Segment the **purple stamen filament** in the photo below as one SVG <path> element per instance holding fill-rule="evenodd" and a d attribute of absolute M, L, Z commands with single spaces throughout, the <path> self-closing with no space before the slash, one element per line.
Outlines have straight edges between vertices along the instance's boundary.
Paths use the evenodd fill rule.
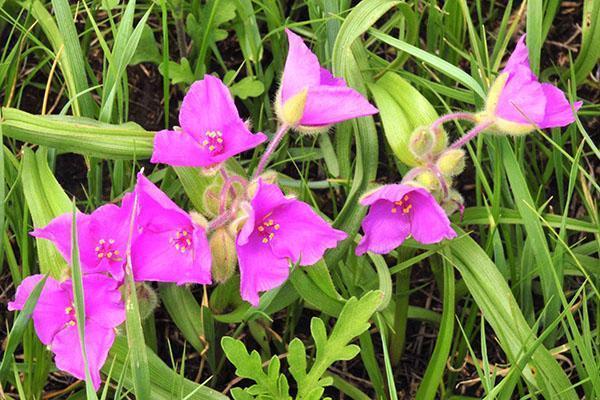
<path fill-rule="evenodd" d="M 393 206 L 391 209 L 391 213 L 395 214 L 398 212 L 398 208 L 401 208 L 403 214 L 408 214 L 411 210 L 413 206 L 411 205 L 413 204 L 408 203 L 409 197 L 410 196 L 406 195 L 401 200 L 393 202 Z"/>
<path fill-rule="evenodd" d="M 109 239 L 108 241 L 104 239 L 100 239 L 98 242 L 98 246 L 95 247 L 95 251 L 98 259 L 106 258 L 110 261 L 121 261 L 122 259 L 120 256 L 120 251 L 113 248 L 115 243 L 115 239 Z"/>
<path fill-rule="evenodd" d="M 263 220 L 262 224 L 257 227 L 258 232 L 262 237 L 262 243 L 266 244 L 270 242 L 275 236 L 275 231 L 278 231 L 280 229 L 280 225 L 273 220 L 269 218 L 270 216 L 270 212 Z"/>
<path fill-rule="evenodd" d="M 205 139 L 200 143 L 204 148 L 208 148 L 209 152 L 218 154 L 224 151 L 224 141 L 222 137 L 222 132 L 218 131 L 208 131 L 204 133 Z"/>
<path fill-rule="evenodd" d="M 182 253 L 186 253 L 192 245 L 192 241 L 190 233 L 185 229 L 181 229 L 176 232 L 175 236 L 170 238 L 169 243 L 173 245 L 176 249 Z"/>

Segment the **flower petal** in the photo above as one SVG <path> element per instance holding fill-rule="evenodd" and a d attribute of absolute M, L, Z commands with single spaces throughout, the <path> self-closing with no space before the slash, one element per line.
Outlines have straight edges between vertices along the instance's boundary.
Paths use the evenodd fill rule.
<path fill-rule="evenodd" d="M 125 321 L 125 310 L 121 292 L 119 290 L 119 283 L 113 279 L 105 275 L 99 274 L 90 274 L 83 277 L 84 299 L 86 319 L 93 321 L 99 325 L 108 328 L 115 328 Z"/>
<path fill-rule="evenodd" d="M 411 194 L 413 209 L 411 215 L 411 234 L 416 241 L 423 244 L 430 244 L 437 243 L 445 239 L 451 239 L 456 237 L 456 233 L 451 227 L 450 221 L 442 208 L 436 201 L 430 193 L 424 191 L 416 191 Z"/>
<path fill-rule="evenodd" d="M 138 197 L 139 214 L 135 222 L 140 226 L 148 228 L 155 231 L 165 231 L 191 225 L 191 219 L 189 215 L 178 206 L 163 192 L 153 183 L 141 173 L 138 173 L 135 191 Z"/>
<path fill-rule="evenodd" d="M 324 252 L 328 249 L 336 247 L 339 241 L 343 240 L 348 236 L 345 232 L 334 229 L 324 220 L 313 211 L 309 205 L 298 200 L 290 199 L 287 203 L 274 209 L 271 217 L 280 227 L 274 234 L 274 236 L 270 242 L 273 253 L 278 257 L 286 257 L 291 259 L 294 264 L 300 261 L 300 265 L 306 266 L 314 264 L 323 257 Z"/>
<path fill-rule="evenodd" d="M 200 146 L 199 142 L 186 132 L 182 131 L 162 130 L 156 133 L 154 140 L 154 146 L 151 161 L 153 163 L 162 163 L 175 166 L 205 167 L 211 165 L 207 152 Z"/>
<path fill-rule="evenodd" d="M 546 102 L 542 86 L 535 77 L 531 78 L 529 67 L 517 67 L 510 75 L 506 84 L 499 97 L 496 113 L 501 118 L 518 123 L 529 124 L 533 123 L 538 124 L 543 120 L 545 112 Z"/>
<path fill-rule="evenodd" d="M 565 126 L 575 121 L 575 116 L 573 110 L 576 112 L 581 106 L 583 102 L 575 102 L 572 108 L 570 103 L 566 98 L 564 92 L 551 84 L 547 83 L 543 83 L 541 86 L 546 100 L 546 105 L 544 118 L 539 124 L 540 129 Z"/>
<path fill-rule="evenodd" d="M 57 333 L 51 344 L 51 349 L 55 355 L 55 363 L 57 368 L 67 372 L 79 379 L 85 380 L 85 370 L 77 325 L 69 326 Z M 110 349 L 115 339 L 115 334 L 114 329 L 102 327 L 94 322 L 86 323 L 84 334 L 86 354 L 91 377 L 95 389 L 98 390 L 101 383 L 100 370 L 107 358 Z"/>
<path fill-rule="evenodd" d="M 519 39 L 515 48 L 508 59 L 504 68 L 502 72 L 514 73 L 515 71 L 524 67 L 529 71 L 529 78 L 534 80 L 537 79 L 531 70 L 529 60 L 528 49 L 525 43 L 526 35 L 522 35 Z"/>
<path fill-rule="evenodd" d="M 297 35 L 290 30 L 286 29 L 289 44 L 289 48 L 282 79 L 281 90 L 281 102 L 284 103 L 291 97 L 305 89 L 319 85 L 321 77 L 320 65 L 316 56 L 306 45 L 300 36 Z"/>
<path fill-rule="evenodd" d="M 355 251 L 356 255 L 361 255 L 368 251 L 380 254 L 384 254 L 388 253 L 402 244 L 410 232 L 410 223 L 408 218 L 402 215 L 392 213 L 393 203 L 382 197 L 373 199 L 370 209 L 368 213 L 362 222 L 362 226 L 364 234 Z M 382 195 L 386 195 L 386 193 L 381 193 L 376 196 Z M 388 185 L 391 186 L 404 186 L 402 185 Z M 404 192 L 400 191 L 401 194 L 400 199 Z"/>
<path fill-rule="evenodd" d="M 236 245 L 238 256 L 240 272 L 241 286 L 240 290 L 242 299 L 247 301 L 255 307 L 259 305 L 259 292 L 270 290 L 283 284 L 289 275 L 289 261 L 284 258 L 279 258 L 274 255 L 269 245 L 261 242 L 261 238 L 255 233 L 250 236 L 246 244 L 242 245 L 238 243 Z"/>
<path fill-rule="evenodd" d="M 347 85 L 344 79 L 342 78 L 334 77 L 330 71 L 326 69 L 321 67 L 320 70 L 320 85 L 327 86 L 335 86 L 346 87 Z"/>
<path fill-rule="evenodd" d="M 179 120 L 180 124 L 184 131 L 193 137 L 198 142 L 203 134 L 209 131 L 221 131 L 226 127 L 240 119 L 238 112 L 228 88 L 221 80 L 210 75 L 205 75 L 203 79 L 192 84 L 184 98 L 180 109 Z"/>
<path fill-rule="evenodd" d="M 36 229 L 30 233 L 33 237 L 49 240 L 53 242 L 59 252 L 69 264 L 71 259 L 71 237 L 72 213 L 68 212 L 53 219 L 45 227 Z M 79 238 L 81 232 L 86 231 L 89 227 L 90 220 L 89 215 L 78 212 L 76 216 L 77 229 Z"/>
<path fill-rule="evenodd" d="M 360 204 L 364 206 L 375 204 L 379 200 L 387 200 L 391 202 L 397 201 L 402 199 L 405 195 L 416 190 L 424 190 L 424 189 L 409 185 L 399 184 L 389 184 L 380 187 L 373 191 L 369 193 L 360 200 Z"/>
<path fill-rule="evenodd" d="M 238 154 L 256 147 L 264 142 L 268 139 L 266 135 L 260 132 L 255 134 L 251 133 L 241 119 L 222 128 L 223 150 L 224 151 L 211 154 L 206 150 L 204 150 L 208 155 L 210 162 L 210 166 L 224 161 Z"/>
<path fill-rule="evenodd" d="M 377 108 L 370 104 L 364 96 L 352 88 L 336 86 L 317 86 L 309 88 L 303 115 L 300 121 L 300 125 L 307 126 L 317 126 L 330 125 L 350 119 L 374 114 L 378 112 Z"/>

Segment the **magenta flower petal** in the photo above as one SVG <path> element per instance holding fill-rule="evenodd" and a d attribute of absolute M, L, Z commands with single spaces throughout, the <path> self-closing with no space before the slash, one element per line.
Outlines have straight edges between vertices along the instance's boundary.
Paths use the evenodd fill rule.
<path fill-rule="evenodd" d="M 211 284 L 211 256 L 205 229 L 194 223 L 189 215 L 182 210 L 151 182 L 141 174 L 138 174 L 138 181 L 135 190 L 138 196 L 139 212 L 136 223 L 139 234 L 132 248 L 132 263 L 134 278 L 138 281 L 150 281 L 173 282 L 178 284 L 191 283 Z"/>
<path fill-rule="evenodd" d="M 240 290 L 242 299 L 247 301 L 255 307 L 259 305 L 259 292 L 270 290 L 279 286 L 285 282 L 289 275 L 290 265 L 288 259 L 275 256 L 268 246 L 262 243 L 262 239 L 258 234 L 254 233 L 248 239 L 245 245 L 236 245 L 237 249 L 239 264 L 241 285 Z"/>
<path fill-rule="evenodd" d="M 199 142 L 187 133 L 182 131 L 163 130 L 156 133 L 154 140 L 154 147 L 151 159 L 151 163 L 162 163 L 175 166 L 197 166 L 206 157 L 206 153 L 200 145 Z"/>
<path fill-rule="evenodd" d="M 422 188 L 399 184 L 384 186 L 362 199 L 360 204 L 371 207 L 362 224 L 364 235 L 356 249 L 356 254 L 361 255 L 368 251 L 384 254 L 399 246 L 410 233 L 416 241 L 425 244 L 437 243 L 445 239 L 450 239 L 456 236 L 445 213 L 429 192 Z"/>
<path fill-rule="evenodd" d="M 360 256 L 368 251 L 380 254 L 386 254 L 401 245 L 410 233 L 410 221 L 406 218 L 400 218 L 390 212 L 390 202 L 386 200 L 378 200 L 371 206 L 368 214 L 364 219 L 362 223 L 362 227 L 365 233 L 356 248 L 355 253 Z"/>
<path fill-rule="evenodd" d="M 541 128 L 561 127 L 572 123 L 575 119 L 574 112 L 581 106 L 581 102 L 576 102 L 572 107 L 562 91 L 553 85 L 546 83 L 542 84 L 531 70 L 528 55 L 528 50 L 525 43 L 525 34 L 519 40 L 513 52 L 509 58 L 502 72 L 509 74 L 506 83 L 499 96 L 495 112 L 497 116 L 505 120 L 526 125 L 534 124 Z"/>
<path fill-rule="evenodd" d="M 288 278 L 290 262 L 311 265 L 321 259 L 325 251 L 336 246 L 339 241 L 345 239 L 347 235 L 343 232 L 332 228 L 306 204 L 295 199 L 285 197 L 278 187 L 259 180 L 257 190 L 252 200 L 247 219 L 236 240 L 241 276 L 241 297 L 256 306 L 258 302 L 258 292 L 272 289 L 280 285 Z"/>
<path fill-rule="evenodd" d="M 564 92 L 549 83 L 543 83 L 541 86 L 546 100 L 545 115 L 543 120 L 539 124 L 540 128 L 559 127 L 568 125 L 575 121 L 575 117 L 573 111 L 578 111 L 582 105 L 582 101 L 575 102 L 572 107 L 566 98 Z"/>
<path fill-rule="evenodd" d="M 70 319 L 69 315 L 65 313 L 65 309 L 71 305 L 72 301 L 71 295 L 63 290 L 60 285 L 55 279 L 48 277 L 36 304 L 33 313 L 34 327 L 38 336 L 43 344 L 48 345 L 56 333 L 63 328 Z M 34 288 L 43 277 L 42 274 L 29 276 L 25 278 L 17 289 L 14 301 L 8 304 L 8 310 L 21 310 L 24 306 L 26 301 Z"/>
<path fill-rule="evenodd" d="M 57 368 L 67 372 L 79 379 L 84 380 L 85 376 L 84 362 L 80 342 L 77 326 L 69 326 L 57 333 L 51 344 L 51 349 L 55 354 L 55 363 Z M 101 382 L 100 369 L 107 359 L 108 353 L 115 339 L 115 333 L 113 328 L 106 328 L 93 322 L 86 323 L 84 335 L 85 339 L 86 354 L 91 377 L 95 390 L 98 390 Z"/>
<path fill-rule="evenodd" d="M 71 235 L 72 213 L 68 212 L 59 216 L 50 221 L 46 227 L 34 229 L 30 234 L 35 237 L 51 241 L 59 252 L 69 264 L 71 259 Z M 78 232 L 87 231 L 89 228 L 89 224 L 90 220 L 89 215 L 77 212 L 76 219 Z"/>
<path fill-rule="evenodd" d="M 306 45 L 300 36 L 297 35 L 287 28 L 285 31 L 288 38 L 289 48 L 282 79 L 281 90 L 281 100 L 283 104 L 289 99 L 306 88 L 308 88 L 319 85 L 321 80 L 321 68 L 318 60 L 316 56 Z"/>
<path fill-rule="evenodd" d="M 183 132 L 161 131 L 156 136 L 152 162 L 162 162 L 176 166 L 196 166 L 205 167 L 212 166 L 240 153 L 253 148 L 264 142 L 268 138 L 262 133 L 252 134 L 239 116 L 237 109 L 228 88 L 219 79 L 209 75 L 205 75 L 204 79 L 193 84 L 183 100 L 179 116 Z"/>
<path fill-rule="evenodd" d="M 318 86 L 309 88 L 303 116 L 299 123 L 304 126 L 319 126 L 330 125 L 350 119 L 374 114 L 378 112 L 376 108 L 370 104 L 364 96 L 352 88 L 336 86 Z"/>
<path fill-rule="evenodd" d="M 343 78 L 338 78 L 333 76 L 330 71 L 326 69 L 321 67 L 320 70 L 320 85 L 325 86 L 336 86 L 343 87 L 347 86 L 347 84 Z"/>

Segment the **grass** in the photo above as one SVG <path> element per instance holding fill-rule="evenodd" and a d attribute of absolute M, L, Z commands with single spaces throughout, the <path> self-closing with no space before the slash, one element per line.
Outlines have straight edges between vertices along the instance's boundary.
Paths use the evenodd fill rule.
<path fill-rule="evenodd" d="M 3 204 L 0 214 L 0 302 L 6 304 L 23 278 L 38 272 L 59 278 L 67 265 L 49 243 L 32 239 L 27 232 L 72 209 L 71 196 L 80 210 L 90 211 L 107 202 L 118 201 L 133 185 L 136 173 L 144 166 L 146 175 L 186 209 L 213 215 L 203 193 L 220 182 L 193 169 L 149 165 L 153 132 L 176 125 L 179 102 L 191 82 L 210 72 L 227 79 L 243 116 L 251 119 L 254 130 L 274 134 L 277 125 L 271 106 L 286 56 L 285 26 L 305 36 L 323 64 L 375 101 L 383 114 L 342 123 L 319 137 L 288 136 L 272 161 L 282 185 L 325 214 L 353 237 L 312 268 L 296 268 L 285 286 L 265 294 L 257 310 L 239 301 L 237 277 L 211 287 L 155 285 L 160 305 L 145 320 L 139 315 L 144 300 L 129 281 L 127 321 L 103 369 L 105 384 L 97 398 L 206 399 L 240 394 L 251 381 L 238 379 L 221 346 L 222 338 L 240 339 L 259 355 L 262 367 L 275 362 L 291 383 L 303 373 L 287 362 L 291 341 L 301 339 L 308 367 L 321 360 L 319 335 L 309 329 L 311 318 L 319 318 L 330 333 L 350 299 L 379 289 L 381 298 L 368 330 L 358 334 L 359 356 L 334 363 L 321 378 L 332 380 L 325 394 L 333 398 L 504 399 L 600 397 L 600 340 L 598 331 L 600 259 L 600 225 L 597 181 L 599 116 L 597 66 L 600 50 L 600 1 L 576 3 L 531 1 L 526 3 L 453 0 L 447 2 L 314 0 L 283 2 L 274 0 L 42 1 L 0 0 L 0 99 L 2 103 L 0 169 Z M 566 128 L 535 132 L 525 137 L 509 138 L 483 135 L 468 146 L 469 165 L 455 184 L 467 201 L 464 218 L 452 217 L 459 239 L 441 245 L 423 246 L 410 240 L 390 255 L 355 258 L 351 249 L 365 211 L 356 201 L 377 182 L 397 181 L 408 169 L 401 148 L 414 128 L 448 112 L 481 110 L 488 89 L 520 32 L 527 32 L 532 64 L 543 80 L 555 82 L 573 98 L 585 100 L 576 122 Z M 17 315 L 1 307 L 4 356 L 0 368 L 0 398 L 95 398 L 84 385 L 55 370 L 51 357 L 25 319 L 28 309 Z M 233 162 L 229 167 L 241 173 L 256 166 L 260 149 Z M 464 124 L 447 124 L 447 133 L 453 139 L 467 131 Z"/>

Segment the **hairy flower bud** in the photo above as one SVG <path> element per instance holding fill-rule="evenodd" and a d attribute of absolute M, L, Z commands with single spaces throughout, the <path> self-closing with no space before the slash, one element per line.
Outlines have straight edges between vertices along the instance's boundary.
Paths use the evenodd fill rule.
<path fill-rule="evenodd" d="M 221 283 L 226 281 L 234 274 L 237 263 L 237 256 L 235 242 L 234 238 L 227 228 L 219 228 L 213 232 L 209 241 L 212 257 L 212 276 L 215 281 Z"/>
<path fill-rule="evenodd" d="M 220 200 L 220 193 L 222 185 L 216 182 L 207 186 L 202 197 L 202 204 L 206 213 L 209 217 L 213 217 L 219 214 Z"/>
<path fill-rule="evenodd" d="M 447 215 L 452 215 L 458 210 L 463 208 L 464 200 L 462 196 L 458 191 L 454 189 L 450 189 L 447 197 L 443 203 L 441 204 L 443 208 Z"/>
<path fill-rule="evenodd" d="M 439 189 L 439 181 L 435 174 L 431 170 L 426 170 L 415 177 L 415 181 L 420 185 L 432 192 Z"/>
<path fill-rule="evenodd" d="M 459 174 L 464 170 L 465 166 L 465 154 L 464 150 L 460 149 L 448 149 L 440 155 L 436 163 L 437 167 L 442 174 L 449 177 L 455 176 Z"/>
<path fill-rule="evenodd" d="M 153 313 L 156 308 L 158 304 L 158 299 L 156 294 L 154 290 L 146 283 L 142 282 L 143 283 L 136 283 L 136 292 L 139 306 L 140 316 L 142 320 L 146 319 L 148 317 Z"/>
<path fill-rule="evenodd" d="M 209 224 L 206 218 L 201 214 L 195 211 L 190 211 L 189 213 L 192 220 L 196 225 L 206 228 Z"/>
<path fill-rule="evenodd" d="M 420 126 L 415 129 L 411 134 L 408 147 L 410 151 L 414 156 L 416 158 L 423 161 L 428 159 L 431 155 L 436 141 L 436 138 L 430 127 Z"/>

